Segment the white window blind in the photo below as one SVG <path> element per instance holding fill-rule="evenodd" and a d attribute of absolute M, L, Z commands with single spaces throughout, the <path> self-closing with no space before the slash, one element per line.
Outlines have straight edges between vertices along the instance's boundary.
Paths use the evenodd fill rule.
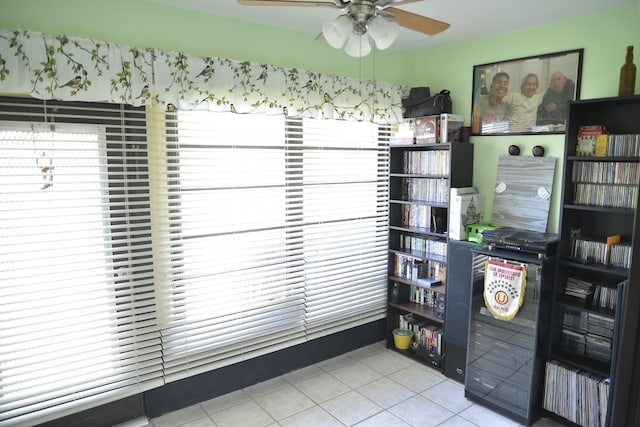
<path fill-rule="evenodd" d="M 171 238 L 162 250 L 162 258 L 169 259 L 166 284 L 159 289 L 163 312 L 163 352 L 166 380 L 171 381 L 304 342 L 304 294 L 301 221 L 302 211 L 301 189 L 296 176 L 300 169 L 299 154 L 287 148 L 284 118 L 264 115 L 242 115 L 201 112 L 181 112 L 167 125 L 168 177 L 157 177 L 169 183 L 166 193 L 169 208 L 161 228 L 171 232 Z"/>
<path fill-rule="evenodd" d="M 302 144 L 304 171 L 304 234 L 306 331 L 310 339 L 340 331 L 386 317 L 388 234 L 388 164 L 389 160 L 387 136 L 373 123 L 304 119 L 303 130 L 299 135 Z"/>
<path fill-rule="evenodd" d="M 388 138 L 374 124 L 204 112 L 145 112 L 135 108 L 112 105 L 38 101 L 25 98 L 1 98 L 0 109 L 0 426 L 32 425 L 86 409 L 181 379 L 385 317 L 387 248 Z"/>
<path fill-rule="evenodd" d="M 294 345 L 318 337 L 380 319 L 385 316 L 386 297 L 388 192 L 388 148 L 376 124 L 201 112 L 180 112 L 167 124 L 167 176 L 157 176 L 158 182 L 169 182 L 164 197 L 169 208 L 160 228 L 172 235 L 161 251 L 160 259 L 166 259 L 166 283 L 159 288 L 163 317 L 163 351 L 166 380 L 172 381 Z"/>
<path fill-rule="evenodd" d="M 155 320 L 149 227 L 148 188 L 144 155 L 144 113 L 126 115 L 116 105 L 104 109 L 83 104 L 45 105 L 41 101 L 0 101 L 0 426 L 32 425 L 127 396 L 162 384 L 159 334 Z"/>

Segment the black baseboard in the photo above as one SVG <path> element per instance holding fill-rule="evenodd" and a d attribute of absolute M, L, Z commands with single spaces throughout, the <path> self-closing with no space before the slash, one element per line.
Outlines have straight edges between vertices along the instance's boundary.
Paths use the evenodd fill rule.
<path fill-rule="evenodd" d="M 207 400 L 284 374 L 385 339 L 386 318 L 381 320 L 323 337 L 289 348 L 181 380 L 170 383 L 144 393 L 147 416 L 151 418 Z"/>
<path fill-rule="evenodd" d="M 141 417 L 155 418 L 165 413 L 186 407 L 275 377 L 385 339 L 386 318 L 377 321 L 307 342 L 296 346 L 171 383 L 149 391 L 39 425 L 38 427 L 108 427 Z"/>
<path fill-rule="evenodd" d="M 141 417 L 153 418 L 249 386 L 345 353 L 385 339 L 386 318 L 374 322 L 314 340 L 236 364 L 170 383 L 149 391 L 38 425 L 37 427 L 108 427 Z"/>
<path fill-rule="evenodd" d="M 38 425 L 38 427 L 106 427 L 115 425 L 141 417 L 145 417 L 143 394 L 138 394 L 90 409 Z"/>

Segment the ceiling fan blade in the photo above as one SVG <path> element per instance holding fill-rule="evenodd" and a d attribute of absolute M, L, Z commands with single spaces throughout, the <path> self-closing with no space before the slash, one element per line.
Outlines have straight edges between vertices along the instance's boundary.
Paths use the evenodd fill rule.
<path fill-rule="evenodd" d="M 385 19 L 398 24 L 403 27 L 429 35 L 435 35 L 444 31 L 450 27 L 450 24 L 430 18 L 419 15 L 399 9 L 390 7 L 383 10 L 394 15 L 394 17 L 389 17 L 385 16 Z"/>
<path fill-rule="evenodd" d="M 383 8 L 391 5 L 396 6 L 414 3 L 417 2 L 424 1 L 422 0 L 379 0 L 376 4 L 376 6 Z"/>
<path fill-rule="evenodd" d="M 337 7 L 335 2 L 331 1 L 292 1 L 270 0 L 236 0 L 240 5 L 251 6 L 298 6 L 307 7 L 324 6 Z"/>

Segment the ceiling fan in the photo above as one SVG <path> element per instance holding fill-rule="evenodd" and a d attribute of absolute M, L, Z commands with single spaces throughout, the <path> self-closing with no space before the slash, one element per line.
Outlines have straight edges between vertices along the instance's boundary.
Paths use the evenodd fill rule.
<path fill-rule="evenodd" d="M 370 35 L 378 49 L 386 49 L 396 40 L 398 26 L 429 35 L 435 35 L 449 28 L 450 24 L 402 10 L 392 6 L 414 3 L 423 0 L 335 0 L 317 1 L 295 0 L 290 1 L 282 0 L 237 0 L 239 4 L 249 6 L 282 6 L 305 7 L 329 7 L 338 9 L 343 12 L 337 19 L 324 23 L 321 34 L 316 39 L 324 39 L 333 47 L 339 49 L 344 47 L 347 54 L 358 57 L 367 56 L 371 50 Z"/>

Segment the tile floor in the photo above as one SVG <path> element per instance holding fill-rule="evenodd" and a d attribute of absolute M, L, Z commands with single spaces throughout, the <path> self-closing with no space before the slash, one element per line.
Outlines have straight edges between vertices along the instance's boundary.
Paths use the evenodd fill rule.
<path fill-rule="evenodd" d="M 199 404 L 160 416 L 151 420 L 153 427 L 335 427 L 347 426 L 370 427 L 397 427 L 401 426 L 426 427 L 434 426 L 451 427 L 519 427 L 520 424 L 465 399 L 463 385 L 447 378 L 438 371 L 385 348 L 384 341 L 342 355 Z M 562 425 L 548 419 L 542 419 L 535 423 L 534 427 L 553 427 Z"/>

